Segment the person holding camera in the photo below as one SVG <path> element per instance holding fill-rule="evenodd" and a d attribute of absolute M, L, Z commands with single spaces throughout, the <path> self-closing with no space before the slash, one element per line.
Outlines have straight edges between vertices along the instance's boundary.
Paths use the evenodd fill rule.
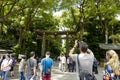
<path fill-rule="evenodd" d="M 74 61 L 75 61 L 76 65 L 76 69 L 77 79 L 75 80 L 84 80 L 86 74 L 87 75 L 93 75 L 92 72 L 92 68 L 94 59 L 94 55 L 92 51 L 88 48 L 88 46 L 85 42 L 81 41 L 80 43 L 80 41 L 78 42 L 76 39 L 75 42 L 74 47 L 70 50 L 69 54 L 70 58 L 71 56 Z M 80 48 L 79 49 L 80 53 L 78 54 L 73 54 L 78 45 L 79 44 Z M 90 77 L 88 76 L 86 76 L 86 80 L 89 80 L 87 79 L 92 80 L 88 78 Z M 91 79 L 94 80 L 96 79 Z"/>

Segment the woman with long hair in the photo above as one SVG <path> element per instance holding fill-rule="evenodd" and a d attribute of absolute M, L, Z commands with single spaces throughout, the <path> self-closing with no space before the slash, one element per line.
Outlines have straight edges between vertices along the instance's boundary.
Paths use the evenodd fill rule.
<path fill-rule="evenodd" d="M 113 50 L 108 50 L 106 53 L 106 58 L 107 62 L 105 63 L 105 67 L 103 80 L 118 80 L 116 79 L 120 80 L 118 79 L 119 75 L 119 59 L 117 53 Z"/>

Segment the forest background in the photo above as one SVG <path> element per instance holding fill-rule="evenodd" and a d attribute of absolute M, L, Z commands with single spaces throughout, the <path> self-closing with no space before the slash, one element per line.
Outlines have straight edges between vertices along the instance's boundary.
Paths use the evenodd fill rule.
<path fill-rule="evenodd" d="M 75 39 L 79 40 L 83 40 L 89 44 L 90 49 L 92 49 L 96 57 L 99 59 L 103 58 L 105 54 L 106 53 L 102 52 L 99 46 L 100 43 L 109 44 L 119 44 L 120 42 L 120 21 L 119 17 L 120 13 L 120 0 L 0 0 L 0 48 L 3 49 L 8 49 L 13 50 L 17 57 L 19 53 L 20 54 L 23 54 L 28 53 L 31 51 L 35 51 L 37 55 L 37 56 L 41 56 L 42 39 L 37 39 L 38 34 L 37 36 L 35 32 L 35 31 L 39 29 L 39 30 L 50 31 L 76 31 L 77 35 L 70 35 L 71 39 L 69 41 L 69 48 L 73 47 L 74 41 Z M 56 57 L 57 56 L 61 53 L 65 53 L 65 42 L 63 45 L 63 40 L 59 39 L 60 40 L 51 39 L 46 41 L 46 47 L 45 45 L 47 52 L 48 50 L 52 53 L 52 57 Z M 52 35 L 49 37 L 53 37 Z M 60 14 L 58 15 L 55 14 Z M 58 36 L 61 37 L 63 36 Z M 68 54 L 67 52 L 66 55 Z"/>

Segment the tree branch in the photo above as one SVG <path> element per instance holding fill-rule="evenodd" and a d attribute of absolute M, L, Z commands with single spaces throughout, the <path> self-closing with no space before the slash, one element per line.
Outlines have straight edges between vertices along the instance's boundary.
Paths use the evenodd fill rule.
<path fill-rule="evenodd" d="M 11 7 L 9 11 L 5 16 L 9 15 L 14 7 L 16 3 L 16 0 L 15 1 Z"/>
<path fill-rule="evenodd" d="M 77 23 L 74 13 L 72 6 L 71 8 L 71 12 L 73 19 L 73 24 L 76 25 Z"/>
<path fill-rule="evenodd" d="M 17 13 L 15 15 L 21 12 L 21 10 L 25 9 L 27 7 L 22 7 L 24 8 L 21 8 L 17 10 L 15 10 L 9 13 L 9 15 L 4 16 L 0 17 L 0 22 L 4 22 L 5 20 L 6 19 L 11 15 L 15 13 Z"/>
<path fill-rule="evenodd" d="M 4 19 L 8 16 L 9 16 L 12 11 L 12 10 L 14 7 L 16 3 L 16 0 L 15 1 L 11 7 L 7 14 L 0 17 L 0 22 L 3 21 L 4 21 Z M 4 7 L 9 4 L 6 4 L 9 2 L 6 2 L 5 5 L 1 6 Z"/>
<path fill-rule="evenodd" d="M 7 1 L 2 7 L 5 7 L 8 3 Z"/>

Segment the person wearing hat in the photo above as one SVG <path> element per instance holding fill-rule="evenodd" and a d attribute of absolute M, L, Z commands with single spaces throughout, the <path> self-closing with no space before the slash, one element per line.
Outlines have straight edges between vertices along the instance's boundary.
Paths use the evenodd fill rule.
<path fill-rule="evenodd" d="M 50 57 L 50 52 L 48 50 L 45 55 L 46 57 L 42 59 L 40 64 L 42 67 L 42 80 L 51 80 L 51 69 L 53 65 L 53 61 Z"/>
<path fill-rule="evenodd" d="M 37 62 L 35 58 L 35 52 L 33 51 L 31 52 L 30 53 L 30 58 L 28 59 L 26 63 L 26 67 L 25 72 L 27 80 L 36 80 L 36 72 Z"/>
<path fill-rule="evenodd" d="M 75 61 L 76 65 L 76 69 L 77 79 L 75 80 L 82 80 L 81 77 L 82 76 L 83 78 L 83 73 L 81 76 L 80 73 L 80 69 L 82 71 L 86 71 L 92 75 L 92 68 L 94 59 L 94 55 L 92 51 L 88 48 L 88 45 L 84 42 L 83 41 L 79 42 L 76 40 L 75 41 L 74 47 L 70 50 L 69 54 L 70 58 L 71 56 L 74 61 Z M 80 48 L 79 49 L 80 53 L 78 54 L 73 54 L 78 45 L 79 43 Z"/>

